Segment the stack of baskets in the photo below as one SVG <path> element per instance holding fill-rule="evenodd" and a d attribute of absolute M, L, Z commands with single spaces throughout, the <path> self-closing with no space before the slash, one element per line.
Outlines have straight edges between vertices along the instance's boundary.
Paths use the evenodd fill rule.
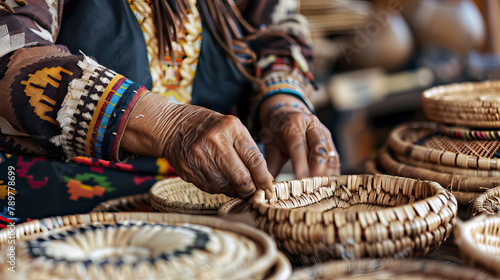
<path fill-rule="evenodd" d="M 20 224 L 15 229 L 0 231 L 0 279 L 178 279 L 187 277 L 193 279 L 240 279 L 261 278 L 284 279 L 290 276 L 291 270 L 290 263 L 278 254 L 274 241 L 264 233 L 244 224 L 227 222 L 218 218 L 175 214 L 149 213 L 94 213 L 90 214 L 49 218 Z M 15 272 L 10 271 L 9 257 L 15 255 Z"/>
<path fill-rule="evenodd" d="M 454 84 L 432 88 L 422 93 L 422 106 L 428 118 L 435 122 L 404 124 L 394 129 L 389 135 L 386 146 L 382 148 L 375 158 L 366 164 L 366 171 L 370 173 L 386 172 L 395 175 L 435 181 L 444 186 L 455 195 L 460 204 L 468 205 L 484 191 L 500 186 L 500 129 L 500 82 L 490 82 Z"/>

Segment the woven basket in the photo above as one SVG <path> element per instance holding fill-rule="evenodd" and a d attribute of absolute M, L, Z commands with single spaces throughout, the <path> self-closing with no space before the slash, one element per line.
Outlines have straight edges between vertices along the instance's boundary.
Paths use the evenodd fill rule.
<path fill-rule="evenodd" d="M 273 236 L 281 250 L 287 253 L 292 262 L 304 264 L 314 263 L 336 258 L 355 259 L 370 257 L 419 257 L 425 255 L 440 245 L 450 234 L 454 224 L 457 211 L 456 200 L 437 183 L 384 175 L 350 175 L 342 176 L 318 177 L 274 183 L 274 198 L 270 201 L 265 200 L 263 191 L 258 190 L 249 202 L 257 215 L 256 221 L 259 227 Z"/>
<path fill-rule="evenodd" d="M 427 117 L 431 120 L 439 123 L 450 124 L 469 127 L 492 128 L 500 128 L 500 82 L 496 81 L 487 81 L 478 83 L 461 83 L 435 87 L 425 91 L 421 97 L 421 101 L 423 109 Z"/>
<path fill-rule="evenodd" d="M 275 243 L 269 236 L 258 230 L 240 223 L 230 223 L 214 217 L 156 213 L 94 213 L 89 214 L 49 218 L 16 225 L 15 238 L 16 274 L 8 271 L 8 259 L 10 230 L 0 230 L 0 273 L 4 273 L 2 279 L 7 275 L 21 279 L 183 279 L 236 279 L 261 278 L 272 272 L 273 267 L 277 266 L 278 257 Z"/>
<path fill-rule="evenodd" d="M 461 175 L 442 173 L 420 167 L 413 166 L 399 162 L 393 158 L 387 150 L 387 147 L 383 147 L 379 152 L 377 159 L 378 165 L 389 174 L 411 178 L 434 181 L 446 187 L 447 191 L 452 193 L 461 205 L 468 205 L 483 192 L 500 184 L 500 178 L 476 177 L 470 177 Z"/>
<path fill-rule="evenodd" d="M 459 248 L 461 257 L 465 266 L 475 267 L 484 270 L 497 276 L 500 277 L 500 216 L 486 215 L 480 215 L 465 222 L 458 223 L 454 233 L 455 241 Z"/>
<path fill-rule="evenodd" d="M 149 193 L 140 194 L 127 196 L 109 200 L 101 203 L 91 210 L 91 212 L 153 212 L 150 203 L 150 198 Z"/>
<path fill-rule="evenodd" d="M 295 271 L 292 276 L 291 280 L 313 280 L 334 279 L 338 280 L 349 279 L 367 280 L 378 279 L 436 280 L 440 280 L 444 279 L 451 280 L 481 280 L 492 279 L 494 278 L 478 270 L 452 265 L 448 265 L 436 261 L 408 260 L 377 259 L 378 260 L 339 261 L 331 262 Z"/>
<path fill-rule="evenodd" d="M 210 194 L 202 191 L 192 184 L 184 181 L 180 178 L 173 178 L 156 182 L 150 190 L 151 206 L 156 211 L 170 213 L 201 214 L 202 215 L 216 215 L 218 210 L 223 204 L 231 199 L 231 198 L 223 194 Z"/>
<path fill-rule="evenodd" d="M 484 170 L 500 170 L 500 159 L 494 157 L 500 148 L 500 141 L 478 140 L 473 140 L 469 141 L 456 139 L 441 135 L 432 136 L 438 129 L 437 125 L 433 123 L 412 123 L 398 126 L 390 134 L 387 140 L 388 145 L 394 154 L 404 155 L 416 161 L 426 162 L 448 166 Z M 424 138 L 423 144 L 414 144 L 418 141 L 421 142 Z"/>
<path fill-rule="evenodd" d="M 500 186 L 495 188 L 491 189 L 486 192 L 482 194 L 474 200 L 473 207 L 473 215 L 482 214 L 492 214 L 490 215 L 496 214 L 500 212 Z"/>

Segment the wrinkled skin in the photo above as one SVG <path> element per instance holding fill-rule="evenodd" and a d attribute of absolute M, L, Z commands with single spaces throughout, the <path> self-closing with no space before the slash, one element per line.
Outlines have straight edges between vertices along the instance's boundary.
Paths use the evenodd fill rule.
<path fill-rule="evenodd" d="M 262 140 L 265 146 L 265 152 L 269 170 L 272 175 L 276 176 L 285 162 L 290 158 L 292 163 L 294 174 L 296 178 L 304 178 L 313 176 L 336 175 L 340 174 L 340 165 L 337 151 L 332 140 L 331 133 L 319 120 L 315 115 L 302 109 L 285 107 L 272 112 L 264 113 L 261 119 L 263 125 L 262 136 Z"/>
<path fill-rule="evenodd" d="M 210 193 L 223 193 L 230 196 L 249 197 L 259 188 L 265 190 L 266 197 L 270 198 L 272 193 L 272 178 L 267 169 L 266 161 L 246 128 L 236 117 L 223 115 L 198 106 L 173 104 L 155 93 L 144 97 L 134 110 L 122 140 L 122 148 L 130 152 L 141 154 L 167 158 L 178 175 L 183 179 L 193 183 L 199 188 Z"/>

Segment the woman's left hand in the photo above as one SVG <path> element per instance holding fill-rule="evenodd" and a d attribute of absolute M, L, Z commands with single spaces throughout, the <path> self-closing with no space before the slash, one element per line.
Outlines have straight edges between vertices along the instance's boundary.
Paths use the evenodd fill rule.
<path fill-rule="evenodd" d="M 324 126 L 316 116 L 308 111 L 299 100 L 293 97 L 280 95 L 272 100 L 266 100 L 263 105 L 260 116 L 262 127 L 261 135 L 265 148 L 265 153 L 269 171 L 273 176 L 277 176 L 282 166 L 289 158 L 292 161 L 293 171 L 296 178 L 301 178 L 314 176 L 335 175 L 340 174 L 340 164 L 338 154 L 333 142 L 330 131 Z M 295 106 L 278 106 L 279 103 L 286 104 L 298 104 Z"/>

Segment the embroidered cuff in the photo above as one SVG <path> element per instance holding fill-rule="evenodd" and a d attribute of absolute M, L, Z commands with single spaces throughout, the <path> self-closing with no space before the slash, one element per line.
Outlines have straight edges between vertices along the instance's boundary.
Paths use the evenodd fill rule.
<path fill-rule="evenodd" d="M 58 115 L 57 119 L 62 129 L 62 134 L 53 138 L 52 141 L 57 145 L 61 145 L 68 159 L 78 156 L 88 156 L 106 160 L 121 161 L 129 155 L 122 154 L 119 150 L 119 144 L 130 113 L 135 105 L 148 90 L 144 87 L 131 81 L 120 75 L 98 64 L 88 57 L 78 62 L 78 66 L 84 71 L 81 77 L 72 81 L 69 86 L 68 91 Z"/>

